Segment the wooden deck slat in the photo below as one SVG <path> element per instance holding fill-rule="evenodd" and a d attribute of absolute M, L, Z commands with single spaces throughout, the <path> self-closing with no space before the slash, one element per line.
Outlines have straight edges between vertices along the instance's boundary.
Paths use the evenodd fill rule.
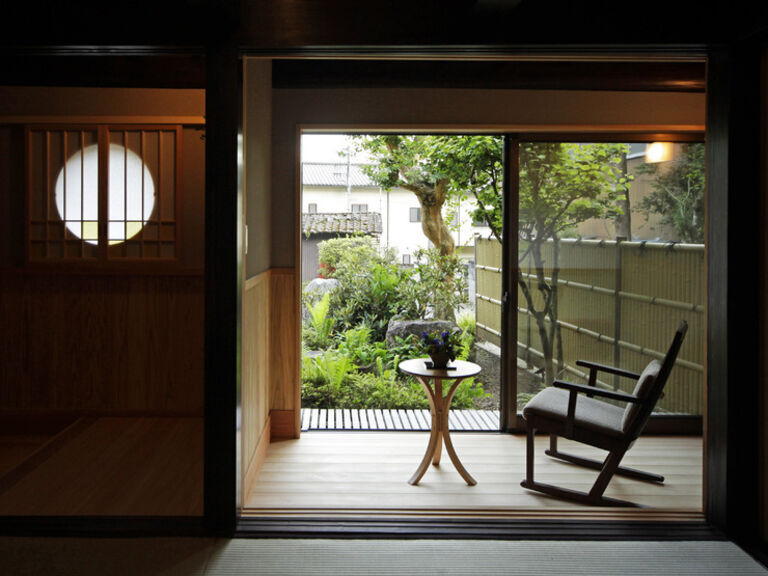
<path fill-rule="evenodd" d="M 499 421 L 498 416 L 491 411 L 487 410 L 480 411 L 480 413 L 486 421 L 490 423 L 490 425 L 497 429 L 498 429 L 498 425 Z"/>
<path fill-rule="evenodd" d="M 412 430 L 412 426 L 405 410 L 397 410 L 398 416 L 400 420 L 404 430 Z"/>
<path fill-rule="evenodd" d="M 456 423 L 454 429 L 459 430 L 467 430 L 471 429 L 463 414 L 463 411 L 452 411 L 451 414 L 453 416 Z"/>
<path fill-rule="evenodd" d="M 487 417 L 484 410 L 478 410 L 474 411 L 475 418 L 485 427 L 491 427 L 492 423 L 491 419 Z"/>
<path fill-rule="evenodd" d="M 420 430 L 420 425 L 413 410 L 406 410 L 405 412 L 412 430 Z"/>
<path fill-rule="evenodd" d="M 429 430 L 431 425 L 431 415 L 429 410 L 379 409 L 331 409 L 303 408 L 301 412 L 301 431 L 322 430 L 353 430 L 422 431 Z M 450 429 L 454 431 L 498 431 L 499 415 L 497 411 L 479 410 L 451 410 L 449 417 Z"/>
<path fill-rule="evenodd" d="M 477 418 L 476 410 L 466 410 L 465 414 L 472 427 L 473 430 L 483 430 L 483 424 L 481 420 Z"/>
<path fill-rule="evenodd" d="M 431 429 L 432 416 L 431 415 L 430 410 L 426 409 L 422 409 L 420 412 L 423 418 L 425 424 L 425 429 L 427 430 Z"/>
<path fill-rule="evenodd" d="M 430 430 L 430 420 L 425 419 L 424 415 L 422 410 L 414 410 L 414 415 L 417 419 L 419 423 L 420 430 Z"/>
<path fill-rule="evenodd" d="M 463 413 L 468 425 L 468 429 L 474 431 L 480 431 L 483 429 L 473 416 L 471 410 L 464 410 Z"/>

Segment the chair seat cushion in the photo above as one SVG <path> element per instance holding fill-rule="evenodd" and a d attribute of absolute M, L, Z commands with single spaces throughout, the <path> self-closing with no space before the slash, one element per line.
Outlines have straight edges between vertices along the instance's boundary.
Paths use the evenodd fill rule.
<path fill-rule="evenodd" d="M 590 430 L 619 438 L 623 437 L 622 424 L 624 409 L 602 401 L 579 394 L 577 399 L 574 422 L 574 427 Z M 547 387 L 530 400 L 523 410 L 523 416 L 527 419 L 531 416 L 549 419 L 558 422 L 565 422 L 567 418 L 569 395 L 569 391 L 551 387 Z"/>

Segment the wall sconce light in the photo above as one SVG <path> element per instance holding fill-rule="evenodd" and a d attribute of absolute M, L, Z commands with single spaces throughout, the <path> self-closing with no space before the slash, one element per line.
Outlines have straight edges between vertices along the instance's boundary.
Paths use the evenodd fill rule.
<path fill-rule="evenodd" d="M 666 142 L 654 142 L 649 144 L 646 150 L 645 159 L 646 163 L 657 163 L 671 160 L 673 155 L 672 152 L 672 143 Z"/>

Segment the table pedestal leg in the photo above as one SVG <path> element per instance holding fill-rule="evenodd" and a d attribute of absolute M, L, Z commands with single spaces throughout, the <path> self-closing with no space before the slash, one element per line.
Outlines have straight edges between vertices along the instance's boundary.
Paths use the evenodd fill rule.
<path fill-rule="evenodd" d="M 457 456 L 450 437 L 449 428 L 449 413 L 450 405 L 456 390 L 462 379 L 457 379 L 452 386 L 447 396 L 443 399 L 442 392 L 442 379 L 434 378 L 435 386 L 434 392 L 425 378 L 418 377 L 427 392 L 432 416 L 432 424 L 428 446 L 420 465 L 410 479 L 409 484 L 414 485 L 418 484 L 428 468 L 430 461 L 435 465 L 439 465 L 441 456 L 443 439 L 449 456 L 457 470 L 470 487 L 477 483 L 464 467 Z"/>

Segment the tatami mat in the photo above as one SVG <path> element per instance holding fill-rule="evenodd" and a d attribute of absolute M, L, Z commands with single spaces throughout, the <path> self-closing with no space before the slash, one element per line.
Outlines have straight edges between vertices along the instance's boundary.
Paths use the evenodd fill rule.
<path fill-rule="evenodd" d="M 449 576 L 456 575 L 576 575 L 651 575 L 666 574 L 699 576 L 733 574 L 744 576 L 768 574 L 765 568 L 732 543 L 724 541 L 656 542 L 417 540 L 234 539 L 229 540 L 149 538 L 134 539 L 0 538 L 1 573 L 5 575 L 106 575 L 111 576 L 134 575 L 199 575 L 222 576 L 259 575 L 390 575 L 417 574 Z"/>

